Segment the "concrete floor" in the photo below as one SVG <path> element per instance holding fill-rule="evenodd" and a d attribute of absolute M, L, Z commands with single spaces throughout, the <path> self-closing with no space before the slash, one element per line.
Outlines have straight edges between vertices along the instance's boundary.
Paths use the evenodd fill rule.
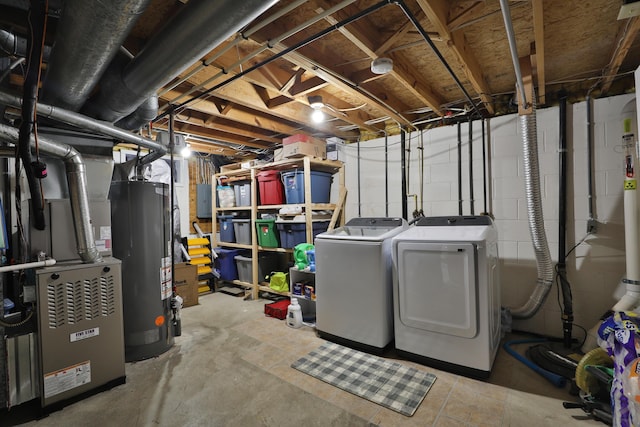
<path fill-rule="evenodd" d="M 476 426 L 586 426 L 603 424 L 585 418 L 580 409 L 565 410 L 561 401 L 571 399 L 566 389 L 558 389 L 502 351 L 498 355 L 491 378 L 485 383 L 406 361 L 401 362 L 438 375 L 435 383 L 413 417 L 407 417 L 333 387 L 291 368 L 291 363 L 322 344 L 312 328 L 290 329 L 283 321 L 263 316 L 265 300 L 252 301 L 217 293 L 200 296 L 200 305 L 183 310 L 183 336 L 176 338 L 176 345 L 163 355 L 149 360 L 126 364 L 127 383 L 72 404 L 40 420 L 21 423 L 11 414 L 0 414 L 0 425 L 49 426 L 273 426 Z"/>

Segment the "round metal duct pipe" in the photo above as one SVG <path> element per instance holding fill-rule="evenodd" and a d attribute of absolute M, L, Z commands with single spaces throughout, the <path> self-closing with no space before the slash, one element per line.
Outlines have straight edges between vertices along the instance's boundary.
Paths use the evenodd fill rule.
<path fill-rule="evenodd" d="M 174 17 L 160 33 L 150 40 L 140 53 L 126 66 L 121 75 L 107 90 L 102 90 L 97 98 L 88 108 L 89 114 L 112 123 L 130 114 L 147 98 L 213 49 L 272 6 L 278 0 L 220 0 L 216 1 L 204 0 L 190 0 L 186 6 Z"/>
<path fill-rule="evenodd" d="M 95 86 L 136 22 L 151 0 L 114 0 L 108 1 L 66 0 L 43 86 L 43 102 L 53 104 L 77 112 L 90 95 Z"/>

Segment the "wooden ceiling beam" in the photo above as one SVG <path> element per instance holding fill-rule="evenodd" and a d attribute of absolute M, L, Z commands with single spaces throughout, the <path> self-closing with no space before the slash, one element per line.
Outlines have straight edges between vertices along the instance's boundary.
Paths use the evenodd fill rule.
<path fill-rule="evenodd" d="M 487 12 L 486 1 L 476 1 L 469 5 L 461 5 L 457 8 L 450 10 L 447 25 L 449 31 L 452 32 L 460 28 L 476 21 L 486 16 Z"/>
<path fill-rule="evenodd" d="M 284 84 L 279 88 L 280 92 L 287 92 L 291 93 L 290 91 L 292 87 L 293 87 L 301 82 L 301 79 L 306 70 L 302 69 L 303 68 L 298 68 Z"/>
<path fill-rule="evenodd" d="M 196 135 L 207 138 L 244 146 L 262 149 L 267 148 L 273 144 L 269 143 L 262 143 L 253 141 L 249 141 L 236 135 L 236 134 L 218 131 L 214 129 L 202 127 L 192 123 L 181 122 L 175 121 L 175 127 L 176 131 L 184 133 Z"/>
<path fill-rule="evenodd" d="M 286 120 L 290 122 L 300 123 L 300 127 L 307 128 L 308 132 L 339 136 L 345 135 L 336 127 L 342 125 L 341 121 L 359 126 L 364 122 L 360 121 L 354 123 L 350 122 L 352 116 L 338 113 L 328 109 L 326 113 L 340 120 L 340 121 L 327 121 L 323 123 L 313 123 L 310 119 L 311 110 L 305 97 L 301 95 L 297 100 L 305 106 L 291 104 L 291 96 L 285 93 L 280 93 L 283 97 L 273 97 L 270 93 L 279 92 L 279 86 L 274 86 L 273 79 L 266 77 L 261 73 L 252 72 L 245 76 L 217 89 L 215 93 L 217 98 L 221 98 L 236 105 L 242 105 L 248 108 Z M 280 67 L 273 63 L 272 72 L 277 81 L 287 81 L 291 76 L 287 71 L 286 60 L 280 60 Z M 214 68 L 228 68 L 230 64 L 237 60 L 234 55 L 228 53 L 220 56 L 216 59 Z M 211 77 L 209 71 L 205 69 L 189 79 L 188 83 L 194 85 L 201 85 Z M 235 72 L 229 71 L 230 76 Z M 260 86 L 264 89 L 255 89 Z M 208 83 L 204 86 L 209 87 Z"/>
<path fill-rule="evenodd" d="M 293 85 L 288 91 L 292 96 L 300 96 L 324 88 L 329 84 L 324 80 L 316 76 L 314 76 L 306 80 L 298 82 Z"/>
<path fill-rule="evenodd" d="M 390 98 L 379 93 L 373 93 L 374 99 L 362 89 L 357 87 L 353 87 L 347 82 L 328 70 L 325 70 L 324 66 L 317 62 L 297 52 L 290 52 L 285 55 L 287 59 L 293 63 L 306 69 L 341 90 L 351 94 L 356 97 L 382 111 L 394 120 L 404 125 L 410 125 L 410 121 L 397 112 L 397 109 L 386 103 L 382 100 Z M 281 43 L 272 46 L 271 50 L 277 53 L 284 51 L 287 47 Z M 383 130 L 374 126 L 368 125 L 365 129 L 375 132 Z M 390 103 L 399 104 L 400 103 L 392 98 Z"/>
<path fill-rule="evenodd" d="M 384 75 L 374 74 L 371 70 L 369 66 L 367 68 L 357 71 L 349 75 L 349 79 L 355 83 L 361 85 L 384 77 Z"/>
<path fill-rule="evenodd" d="M 416 0 L 418 4 L 441 37 L 446 40 L 449 48 L 456 58 L 457 62 L 462 68 L 467 78 L 475 90 L 479 95 L 490 115 L 494 113 L 493 101 L 490 95 L 491 93 L 489 86 L 473 53 L 467 43 L 464 34 L 460 32 L 451 33 L 447 24 L 447 19 L 450 7 L 450 2 L 446 0 Z"/>
<path fill-rule="evenodd" d="M 623 22 L 616 37 L 615 44 L 616 47 L 610 61 L 603 74 L 603 77 L 601 89 L 601 95 L 604 95 L 608 92 L 619 69 L 627 55 L 640 29 L 640 17 L 634 16 L 636 17 L 629 18 L 627 22 Z"/>
<path fill-rule="evenodd" d="M 187 110 L 175 114 L 176 121 L 192 123 L 202 127 L 208 127 L 223 132 L 234 134 L 254 140 L 258 140 L 273 143 L 280 143 L 282 139 L 262 134 L 260 129 L 251 130 L 249 126 L 238 123 L 231 122 L 226 119 L 218 118 L 193 110 Z M 228 122 L 228 124 L 222 123 L 223 121 Z"/>
<path fill-rule="evenodd" d="M 544 26 L 543 0 L 532 0 L 535 48 L 535 53 L 534 72 L 537 77 L 538 89 L 538 103 L 542 105 L 546 104 L 546 90 L 545 67 Z"/>
<path fill-rule="evenodd" d="M 440 106 L 442 102 L 440 98 L 423 79 L 422 77 L 415 73 L 405 60 L 401 56 L 395 55 L 388 55 L 393 56 L 394 64 L 393 70 L 389 74 L 405 87 L 409 91 L 428 107 L 438 114 L 442 114 Z M 348 40 L 373 60 L 377 57 L 374 41 L 376 38 L 369 28 L 374 28 L 373 25 L 363 25 L 362 22 L 368 22 L 366 17 L 346 27 L 341 27 L 339 30 Z M 331 16 L 325 18 L 330 24 L 334 25 L 338 23 L 337 19 Z M 346 12 L 344 10 L 335 14 L 341 19 L 345 17 Z"/>
<path fill-rule="evenodd" d="M 197 129 L 189 129 L 186 131 L 179 129 L 182 124 L 178 124 L 176 131 L 211 140 L 206 142 L 200 141 L 195 141 L 191 138 L 187 138 L 189 143 L 194 151 L 203 152 L 207 152 L 213 154 L 232 156 L 238 154 L 238 149 L 231 147 L 223 142 L 225 142 L 238 145 L 234 142 L 230 141 L 224 141 L 220 138 L 214 138 L 207 132 L 200 133 Z M 166 123 L 157 126 L 156 129 L 168 131 L 168 126 Z M 217 143 L 213 139 L 217 139 L 221 143 Z M 256 148 L 262 149 L 265 147 L 257 147 Z M 243 145 L 245 144 L 238 144 Z"/>
<path fill-rule="evenodd" d="M 231 91 L 226 86 L 215 92 L 217 95 L 224 96 L 228 93 L 237 92 L 236 96 L 244 93 L 242 87 L 249 85 L 254 91 L 256 86 L 263 87 L 269 95 L 268 99 L 274 98 L 270 95 L 275 91 L 287 98 L 293 98 L 299 103 L 304 104 L 304 108 L 297 105 L 285 106 L 286 109 L 295 110 L 296 118 L 287 117 L 287 120 L 298 122 L 307 127 L 310 122 L 309 116 L 311 112 L 306 95 L 312 92 L 322 96 L 325 103 L 330 104 L 334 109 L 326 109 L 325 113 L 340 120 L 314 125 L 315 131 L 310 131 L 313 133 L 318 131 L 322 133 L 331 134 L 342 137 L 353 137 L 353 132 L 342 132 L 336 128 L 344 122 L 374 132 L 379 132 L 381 128 L 364 123 L 374 118 L 362 111 L 349 111 L 345 112 L 339 110 L 352 110 L 355 106 L 327 92 L 318 91 L 329 84 L 326 80 L 314 75 L 313 67 L 307 67 L 292 63 L 286 59 L 281 59 L 280 66 L 275 66 L 271 68 L 277 79 L 283 81 L 290 80 L 292 76 L 288 69 L 302 70 L 314 76 L 294 84 L 290 91 L 296 95 L 280 91 L 280 87 L 275 87 L 271 81 L 259 73 L 249 73 L 240 81 L 230 83 Z M 256 108 L 256 104 L 249 104 L 251 99 L 242 95 L 240 100 L 237 96 L 232 100 L 238 104 L 242 103 L 250 108 Z M 228 62 L 236 59 L 224 55 L 217 58 L 217 66 L 223 66 Z M 282 111 L 279 109 L 274 111 L 268 110 L 268 114 L 278 114 Z M 262 109 L 270 103 L 262 99 Z M 197 80 L 194 76 L 189 82 L 197 84 Z M 285 98 L 273 102 L 274 107 L 278 101 L 284 102 Z M 198 78 L 206 79 L 206 75 Z M 261 101 L 256 101 L 259 105 Z"/>
<path fill-rule="evenodd" d="M 377 57 L 386 55 L 386 52 L 390 50 L 392 46 L 402 39 L 409 31 L 415 29 L 411 21 L 407 20 L 407 22 L 397 31 L 385 40 L 383 43 L 376 47 L 374 52 Z M 424 13 L 420 10 L 416 15 L 416 19 L 419 21 L 424 19 Z"/>
<path fill-rule="evenodd" d="M 255 90 L 263 101 L 266 107 L 271 110 L 285 104 L 290 103 L 294 101 L 293 99 L 284 95 L 278 95 L 274 97 L 271 96 L 266 88 L 255 84 L 252 84 Z"/>
<path fill-rule="evenodd" d="M 217 155 L 226 156 L 234 156 L 238 154 L 238 151 L 234 149 L 221 144 L 209 143 L 191 139 L 188 141 L 191 146 L 192 151 Z"/>
<path fill-rule="evenodd" d="M 189 108 L 190 109 L 206 113 L 214 116 L 226 118 L 247 125 L 263 128 L 276 134 L 292 134 L 297 132 L 298 128 L 285 123 L 282 120 L 272 119 L 268 117 L 248 112 L 240 108 L 229 108 L 225 111 L 218 108 L 215 103 L 227 106 L 232 104 L 226 101 L 223 103 L 215 97 L 212 97 L 207 100 L 200 100 L 196 103 L 192 104 Z M 175 88 L 160 97 L 161 100 L 166 101 L 174 98 L 180 94 Z"/>

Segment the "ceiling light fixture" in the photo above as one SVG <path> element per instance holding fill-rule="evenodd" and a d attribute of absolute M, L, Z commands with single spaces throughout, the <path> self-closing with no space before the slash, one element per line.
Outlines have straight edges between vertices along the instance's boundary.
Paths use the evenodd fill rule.
<path fill-rule="evenodd" d="M 393 70 L 393 63 L 392 59 L 384 57 L 380 57 L 375 59 L 371 62 L 371 72 L 375 74 L 380 75 L 387 74 Z"/>
<path fill-rule="evenodd" d="M 308 100 L 310 107 L 316 110 L 323 108 L 325 105 L 323 101 L 322 96 L 317 95 L 315 96 L 310 96 L 309 95 Z"/>
<path fill-rule="evenodd" d="M 186 144 L 181 150 L 180 153 L 183 158 L 189 158 L 192 152 L 191 151 L 190 144 Z"/>
<path fill-rule="evenodd" d="M 322 99 L 322 96 L 317 95 L 315 96 L 309 96 L 308 99 L 309 104 L 313 111 L 311 114 L 311 120 L 315 123 L 320 123 L 324 121 L 325 117 L 324 113 L 321 110 L 325 105 Z"/>
<path fill-rule="evenodd" d="M 324 113 L 319 109 L 314 109 L 314 110 L 311 115 L 311 118 L 314 123 L 321 123 L 324 121 L 325 117 Z"/>

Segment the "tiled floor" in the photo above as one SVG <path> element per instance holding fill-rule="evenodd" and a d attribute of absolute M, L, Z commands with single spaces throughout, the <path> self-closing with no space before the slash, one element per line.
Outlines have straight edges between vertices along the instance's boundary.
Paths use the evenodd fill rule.
<path fill-rule="evenodd" d="M 263 316 L 265 300 L 245 301 L 240 298 L 218 293 L 200 296 L 200 305 L 183 310 L 183 332 L 169 351 L 153 359 L 126 364 L 127 383 L 75 403 L 38 421 L 26 422 L 12 415 L 0 414 L 0 425 L 69 426 L 236 426 L 241 427 L 264 426 L 421 426 L 604 426 L 595 420 L 584 420 L 584 413 L 580 409 L 564 410 L 561 402 L 572 398 L 565 389 L 558 389 L 502 351 L 498 355 L 489 381 L 477 381 L 404 360 L 397 361 L 434 374 L 438 377 L 414 416 L 407 417 L 336 388 L 291 368 L 291 363 L 322 344 L 312 328 L 290 329 L 283 321 Z"/>

